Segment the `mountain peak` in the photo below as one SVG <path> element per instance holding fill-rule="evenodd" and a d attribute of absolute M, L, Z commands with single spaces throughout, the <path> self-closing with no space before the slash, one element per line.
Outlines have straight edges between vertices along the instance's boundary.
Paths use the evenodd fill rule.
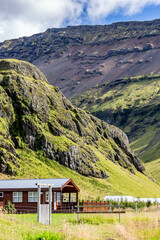
<path fill-rule="evenodd" d="M 0 59 L 0 71 L 12 70 L 21 75 L 26 76 L 32 78 L 36 80 L 39 80 L 47 82 L 47 80 L 44 75 L 37 67 L 32 64 L 25 61 L 21 61 L 16 59 Z"/>

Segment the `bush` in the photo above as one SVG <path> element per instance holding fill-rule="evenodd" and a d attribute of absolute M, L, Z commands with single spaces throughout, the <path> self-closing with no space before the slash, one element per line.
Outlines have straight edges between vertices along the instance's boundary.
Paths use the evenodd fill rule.
<path fill-rule="evenodd" d="M 12 213 L 10 214 L 16 213 L 15 205 L 13 204 L 9 201 L 8 201 L 4 208 L 4 210 L 8 212 L 8 214 Z"/>
<path fill-rule="evenodd" d="M 64 240 L 64 235 L 62 233 L 58 233 L 48 232 L 45 231 L 45 232 L 33 234 L 29 233 L 28 235 L 24 237 L 24 240 Z"/>
<path fill-rule="evenodd" d="M 130 208 L 135 209 L 135 202 L 122 201 L 121 200 L 120 205 L 124 206 L 121 208 L 125 209 L 126 208 Z M 146 205 L 147 207 L 151 205 L 151 203 L 149 203 L 151 201 L 147 202 L 147 203 L 138 201 L 137 204 L 137 208 L 140 209 L 145 207 Z M 115 205 L 115 206 L 119 204 L 117 203 L 119 202 L 111 200 L 109 201 L 111 205 Z M 112 209 L 113 210 L 116 208 L 113 206 Z"/>
<path fill-rule="evenodd" d="M 152 204 L 150 200 L 148 200 L 146 204 L 147 207 L 150 207 Z"/>

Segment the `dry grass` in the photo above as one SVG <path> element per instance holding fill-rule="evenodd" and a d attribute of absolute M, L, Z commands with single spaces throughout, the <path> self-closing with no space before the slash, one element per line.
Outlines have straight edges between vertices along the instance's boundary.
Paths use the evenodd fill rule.
<path fill-rule="evenodd" d="M 38 237 L 38 234 L 43 234 L 43 232 L 49 232 L 61 234 L 61 238 L 55 238 L 61 240 L 63 235 L 63 240 L 102 240 L 106 239 L 123 240 L 160 240 L 160 212 L 155 212 L 155 207 L 149 209 L 152 211 L 140 212 L 136 213 L 132 212 L 128 212 L 125 214 L 121 215 L 121 225 L 118 221 L 118 215 L 108 215 L 104 214 L 98 215 L 80 215 L 81 222 L 77 223 L 77 215 L 53 215 L 52 220 L 52 224 L 49 226 L 45 226 L 36 222 L 36 215 L 14 215 L 0 214 L 0 239 L 13 240 L 24 240 L 29 233 Z"/>
<path fill-rule="evenodd" d="M 155 212 L 151 211 L 152 212 L 140 212 L 136 214 L 134 213 L 126 213 L 125 218 L 124 216 L 122 224 L 116 224 L 115 226 L 115 230 L 117 238 L 117 239 L 132 240 L 152 240 L 150 239 L 159 240 L 160 238 L 160 216 L 159 212 Z"/>
<path fill-rule="evenodd" d="M 93 239 L 97 240 L 100 239 L 97 231 L 95 227 L 91 225 L 87 225 L 82 223 L 83 224 L 79 224 L 72 226 L 68 223 L 64 223 L 62 229 L 59 231 L 61 232 L 65 235 L 65 239 L 68 240 L 74 239 L 78 240 L 82 240 L 84 239 L 89 240 L 93 240 Z"/>

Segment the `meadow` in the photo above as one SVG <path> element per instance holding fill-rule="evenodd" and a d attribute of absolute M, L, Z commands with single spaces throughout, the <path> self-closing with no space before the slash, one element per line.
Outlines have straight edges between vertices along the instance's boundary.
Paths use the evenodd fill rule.
<path fill-rule="evenodd" d="M 0 213 L 0 239 L 7 240 L 64 240 L 103 240 L 101 239 L 110 240 L 121 240 L 119 239 L 128 240 L 160 240 L 160 210 L 158 213 L 156 210 L 156 206 L 152 206 L 149 208 L 144 208 L 143 211 L 141 210 L 136 213 L 132 210 L 128 209 L 126 213 L 121 215 L 121 223 L 119 223 L 118 215 L 114 214 L 110 215 L 108 214 L 81 214 L 79 222 L 77 222 L 77 214 L 52 214 L 52 224 L 48 226 L 36 222 L 38 216 L 35 214 L 8 214 Z"/>

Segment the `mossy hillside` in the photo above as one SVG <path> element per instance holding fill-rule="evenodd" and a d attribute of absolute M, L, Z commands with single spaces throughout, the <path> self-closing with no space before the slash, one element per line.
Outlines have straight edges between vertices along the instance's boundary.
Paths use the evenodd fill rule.
<path fill-rule="evenodd" d="M 12 69 L 8 71 L 0 71 L 1 97 L 1 133 L 0 137 L 1 151 L 3 150 L 3 155 L 1 155 L 1 178 L 10 178 L 10 174 L 14 178 L 60 178 L 67 177 L 72 178 L 81 189 L 80 198 L 90 198 L 94 199 L 99 196 L 102 200 L 105 195 L 118 194 L 126 194 L 135 196 L 159 196 L 159 186 L 153 182 L 146 176 L 135 169 L 139 163 L 139 170 L 145 171 L 135 155 L 129 149 L 127 137 L 122 131 L 113 126 L 107 124 L 82 110 L 75 107 L 62 95 L 58 89 L 50 85 L 45 81 L 38 80 L 21 74 Z"/>
<path fill-rule="evenodd" d="M 116 82 L 97 87 L 89 90 L 83 93 L 82 95 L 76 96 L 72 99 L 72 102 L 83 109 L 88 110 L 93 114 L 106 121 L 110 123 L 120 127 L 129 137 L 131 143 L 131 147 L 141 158 L 144 162 L 148 162 L 159 158 L 159 144 L 160 140 L 159 129 L 160 117 L 159 113 L 160 93 L 160 76 L 152 74 L 149 76 L 141 76 L 118 80 Z"/>
<path fill-rule="evenodd" d="M 150 171 L 150 175 L 154 177 L 154 179 L 156 179 L 159 183 L 160 181 L 160 176 L 159 172 L 160 166 L 160 158 L 158 157 L 157 156 L 156 160 L 149 162 L 145 163 L 146 168 L 149 173 Z"/>
<path fill-rule="evenodd" d="M 18 149 L 31 149 L 34 151 L 41 151 L 44 157 L 48 158 L 52 161 L 56 161 L 63 165 L 72 169 L 86 176 L 90 175 L 95 177 L 104 178 L 109 177 L 106 171 L 103 170 L 103 166 L 98 164 L 100 160 L 95 153 L 95 149 L 103 154 L 106 161 L 110 160 L 134 173 L 136 169 L 141 172 L 146 171 L 139 160 L 130 149 L 127 137 L 120 129 L 110 125 L 75 107 L 65 98 L 58 88 L 48 84 L 44 76 L 35 67 L 31 68 L 32 65 L 25 62 L 10 60 L 0 60 L 0 83 L 2 90 L 2 99 L 5 94 L 7 103 L 2 102 L 4 113 L 0 116 L 6 124 L 6 135 L 4 139 L 9 142 L 8 153 L 11 157 L 6 159 L 6 164 L 9 163 L 10 169 L 13 169 L 13 173 L 16 174 L 16 169 L 19 165 L 20 157 L 18 153 Z M 3 151 L 4 155 L 3 160 L 5 166 L 5 160 L 6 152 Z M 1 171 L 5 173 L 4 165 Z M 16 162 L 16 168 L 12 167 Z M 8 109 L 5 111 L 7 105 Z"/>
<path fill-rule="evenodd" d="M 72 178 L 75 183 L 79 186 L 80 190 L 80 199 L 95 199 L 99 196 L 102 201 L 105 195 L 131 195 L 135 197 L 159 197 L 160 187 L 152 181 L 146 176 L 136 171 L 136 175 L 131 174 L 127 169 L 122 168 L 110 161 L 106 161 L 105 156 L 96 149 L 94 149 L 97 156 L 100 160 L 98 164 L 102 168 L 109 173 L 110 177 L 106 179 L 95 178 L 91 176 L 86 177 L 62 165 L 55 161 L 51 161 L 51 160 L 43 156 L 42 151 L 36 152 L 27 148 L 28 149 L 18 149 L 17 152 L 20 158 L 19 160 L 20 168 L 17 169 L 14 165 L 13 167 L 16 172 L 16 176 L 12 176 L 12 179 L 23 178 L 63 178 L 65 177 Z M 1 175 L 1 178 L 6 178 L 6 175 Z"/>

